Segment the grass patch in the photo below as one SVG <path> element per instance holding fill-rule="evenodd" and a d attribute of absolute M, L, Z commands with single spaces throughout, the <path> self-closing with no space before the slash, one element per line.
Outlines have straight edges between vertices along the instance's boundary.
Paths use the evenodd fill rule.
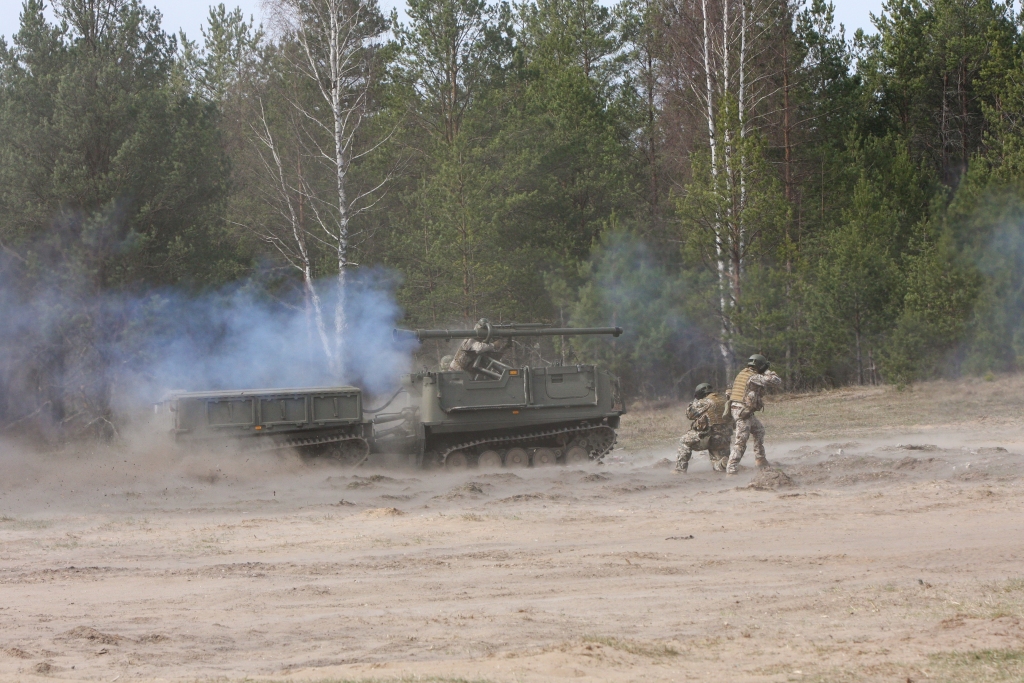
<path fill-rule="evenodd" d="M 929 657 L 929 671 L 936 681 L 944 683 L 998 683 L 1006 681 L 1024 681 L 1024 649 L 1003 649 L 1001 650 L 982 650 L 966 652 L 955 652 L 935 654 Z"/>
<path fill-rule="evenodd" d="M 1003 617 L 1010 617 L 1019 618 L 1024 617 L 1024 580 L 1018 579 L 982 584 L 976 591 L 966 593 L 961 591 L 959 595 L 955 593 L 949 599 L 960 603 L 955 610 L 955 614 L 966 618 L 997 619 Z"/>
<path fill-rule="evenodd" d="M 803 667 L 793 664 L 786 673 L 788 681 L 800 681 L 804 683 L 884 683 L 922 680 L 931 683 L 936 683 L 936 679 L 923 674 L 919 668 L 890 662 L 864 665 L 854 668 L 815 670 L 811 663 Z M 795 672 L 801 670 L 801 675 Z"/>
<path fill-rule="evenodd" d="M 891 681 L 918 680 L 934 683 L 999 683 L 1024 681 L 1024 650 L 1016 649 L 964 651 L 954 651 L 929 655 L 927 663 L 910 665 L 906 663 L 887 662 L 855 668 L 838 668 L 815 671 L 813 665 L 802 667 L 798 665 L 775 667 L 773 671 L 763 670 L 758 673 L 790 674 L 789 680 L 799 680 L 808 683 L 879 683 Z M 795 675 L 795 671 L 802 669 L 803 676 Z"/>
<path fill-rule="evenodd" d="M 8 528 L 16 530 L 23 530 L 44 529 L 52 526 L 54 522 L 47 520 L 33 520 L 19 519 L 5 515 L 0 517 L 0 523 L 7 525 Z"/>
<path fill-rule="evenodd" d="M 644 657 L 657 659 L 678 656 L 679 651 L 668 645 L 653 643 L 644 643 L 636 641 L 611 637 L 595 636 L 583 636 L 582 641 L 586 643 L 592 643 L 604 645 L 613 649 Z"/>
<path fill-rule="evenodd" d="M 314 679 L 310 683 L 490 683 L 485 679 L 476 678 L 470 679 L 459 677 L 431 676 L 408 676 L 380 678 L 332 678 Z M 283 681 L 272 681 L 269 683 L 286 683 Z"/>

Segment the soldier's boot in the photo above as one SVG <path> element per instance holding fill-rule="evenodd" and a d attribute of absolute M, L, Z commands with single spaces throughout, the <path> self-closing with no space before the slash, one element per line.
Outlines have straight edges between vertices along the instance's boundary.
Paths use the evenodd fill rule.
<path fill-rule="evenodd" d="M 677 462 L 675 467 L 672 471 L 672 474 L 686 474 L 688 467 L 688 462 Z"/>
<path fill-rule="evenodd" d="M 771 465 L 765 457 L 756 457 L 755 460 L 755 464 L 758 469 L 763 470 L 770 469 Z"/>
<path fill-rule="evenodd" d="M 730 456 L 726 468 L 726 475 L 734 475 L 738 474 L 739 463 L 742 455 L 734 451 Z"/>
<path fill-rule="evenodd" d="M 713 471 L 718 472 L 725 472 L 727 467 L 728 457 L 723 457 L 712 460 L 713 467 Z"/>

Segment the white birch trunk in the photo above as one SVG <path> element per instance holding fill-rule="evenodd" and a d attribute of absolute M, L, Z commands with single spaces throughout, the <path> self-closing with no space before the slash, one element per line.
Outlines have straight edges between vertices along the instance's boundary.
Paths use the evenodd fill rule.
<path fill-rule="evenodd" d="M 740 196 L 739 209 L 737 217 L 738 225 L 737 274 L 736 281 L 738 286 L 742 278 L 745 246 L 745 226 L 743 222 L 746 205 L 746 187 L 745 183 L 746 157 L 746 147 L 743 143 L 746 136 L 746 125 L 745 114 L 747 39 L 747 9 L 746 0 L 740 0 L 741 8 L 741 25 L 737 105 L 738 111 L 739 135 L 741 139 L 739 164 L 740 186 Z M 737 290 L 734 294 L 734 300 L 738 299 L 739 293 Z"/>
<path fill-rule="evenodd" d="M 346 181 L 348 165 L 345 123 L 347 119 L 344 109 L 342 86 L 344 59 L 340 42 L 343 37 L 338 22 L 338 9 L 336 0 L 332 0 L 330 43 L 331 109 L 332 107 L 335 155 L 337 202 L 337 225 L 336 242 L 338 275 L 334 317 L 335 350 L 334 355 L 336 365 L 335 374 L 340 377 L 344 372 L 344 340 L 348 327 L 346 305 L 346 269 L 348 265 L 349 220 Z"/>
<path fill-rule="evenodd" d="M 737 208 L 734 199 L 734 167 L 731 124 L 727 124 L 722 132 L 723 148 L 722 159 L 725 197 L 727 201 L 726 219 L 723 230 L 726 243 L 726 276 L 727 282 L 725 302 L 726 308 L 722 313 L 726 321 L 731 320 L 731 312 L 736 305 L 735 287 L 738 277 L 735 261 Z M 731 92 L 732 40 L 731 11 L 731 0 L 722 0 L 723 5 L 721 66 L 723 86 L 723 97 L 727 103 Z M 726 343 L 727 348 L 731 351 L 731 344 Z M 733 330 L 731 324 L 727 328 Z"/>
<path fill-rule="evenodd" d="M 313 277 L 312 263 L 300 214 L 296 209 L 293 197 L 302 197 L 306 192 L 300 176 L 298 187 L 292 187 L 287 180 L 280 150 L 261 107 L 259 122 L 261 127 L 255 130 L 257 138 L 270 158 L 269 163 L 265 154 L 261 155 L 269 175 L 275 178 L 275 187 L 278 198 L 277 204 L 284 208 L 282 212 L 290 227 L 291 239 L 288 244 L 274 233 L 262 233 L 259 237 L 275 246 L 290 265 L 302 272 L 304 296 L 307 303 L 307 312 L 312 314 L 318 336 L 330 366 L 335 366 L 335 356 L 327 333 L 322 302 Z"/>
<path fill-rule="evenodd" d="M 702 0 L 703 26 L 703 57 L 705 76 L 705 98 L 712 181 L 717 192 L 718 182 L 718 168 L 715 104 L 715 93 L 712 77 L 711 50 L 711 33 L 709 25 L 707 0 Z M 721 321 L 719 349 L 728 372 L 731 360 L 731 356 L 728 341 L 729 330 L 728 325 L 728 274 L 727 269 L 728 257 L 723 236 L 723 228 L 720 216 L 716 215 L 714 219 L 714 240 L 719 291 Z"/>
<path fill-rule="evenodd" d="M 352 144 L 363 119 L 369 78 L 362 60 L 363 37 L 359 34 L 362 6 L 356 5 L 350 9 L 343 0 L 315 0 L 307 6 L 295 9 L 296 34 L 306 59 L 300 67 L 304 75 L 315 83 L 330 113 L 328 121 L 320 120 L 315 113 L 302 108 L 302 114 L 321 129 L 329 132 L 331 138 L 330 149 L 320 149 L 320 156 L 332 166 L 335 178 L 334 200 L 322 201 L 325 211 L 314 210 L 319 228 L 317 240 L 334 251 L 337 268 L 333 329 L 328 359 L 333 376 L 341 378 L 345 373 L 345 340 L 349 325 L 346 302 L 347 270 L 350 265 L 351 219 L 355 211 L 353 193 L 348 190 L 348 172 L 355 156 Z M 325 45 L 327 54 L 318 54 L 317 45 Z"/>

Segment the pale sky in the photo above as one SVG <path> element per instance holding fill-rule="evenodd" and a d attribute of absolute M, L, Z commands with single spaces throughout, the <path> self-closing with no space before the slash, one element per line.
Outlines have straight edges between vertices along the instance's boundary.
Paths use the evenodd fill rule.
<path fill-rule="evenodd" d="M 170 32 L 176 32 L 180 29 L 184 29 L 189 38 L 195 40 L 200 38 L 200 27 L 206 20 L 211 0 L 144 0 L 145 5 L 158 8 L 164 16 L 164 28 Z M 869 13 L 880 13 L 882 0 L 835 0 L 837 22 L 845 24 L 847 37 L 851 37 L 857 28 L 871 29 Z M 0 34 L 8 38 L 18 30 L 20 13 L 22 4 L 20 0 L 0 0 Z M 241 7 L 247 16 L 252 14 L 259 23 L 261 17 L 260 0 L 225 0 L 228 8 Z M 404 4 L 404 0 L 380 0 L 382 9 L 387 13 L 394 7 Z"/>

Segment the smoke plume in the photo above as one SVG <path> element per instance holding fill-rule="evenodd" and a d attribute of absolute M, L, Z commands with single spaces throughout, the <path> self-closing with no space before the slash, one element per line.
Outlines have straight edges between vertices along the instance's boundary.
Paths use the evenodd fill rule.
<path fill-rule="evenodd" d="M 251 281 L 198 295 L 167 288 L 140 294 L 106 293 L 90 296 L 75 287 L 38 287 L 27 293 L 9 282 L 0 281 L 0 312 L 5 322 L 0 332 L 0 436 L 35 432 L 52 438 L 79 434 L 86 431 L 110 434 L 131 417 L 163 398 L 168 391 L 273 388 L 354 384 L 375 395 L 393 388 L 410 363 L 410 345 L 393 341 L 391 331 L 402 314 L 392 295 L 394 279 L 381 270 L 365 270 L 350 276 L 343 295 L 347 324 L 343 336 L 344 362 L 340 371 L 333 374 L 301 291 L 271 295 L 266 287 Z M 326 312 L 332 312 L 339 294 L 332 278 L 316 284 Z M 329 333 L 333 334 L 333 321 L 328 321 Z"/>

